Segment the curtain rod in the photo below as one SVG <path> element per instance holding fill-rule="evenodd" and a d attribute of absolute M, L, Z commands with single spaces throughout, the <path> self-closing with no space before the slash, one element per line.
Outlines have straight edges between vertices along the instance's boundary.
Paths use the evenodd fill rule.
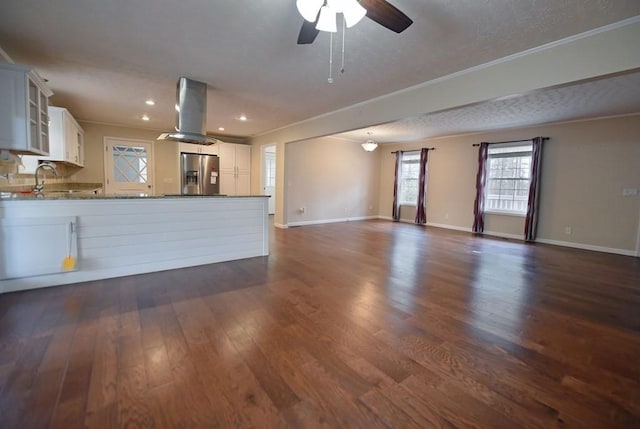
<path fill-rule="evenodd" d="M 530 139 L 526 139 L 509 141 L 493 142 L 486 142 L 489 144 L 500 144 L 511 143 L 524 142 L 531 141 L 534 139 L 532 138 Z M 475 147 L 476 147 L 480 146 L 479 142 L 474 144 L 471 145 Z M 551 138 L 547 137 L 542 137 L 543 140 L 548 140 Z"/>
<path fill-rule="evenodd" d="M 432 150 L 436 150 L 436 148 L 434 147 L 430 148 L 421 148 L 413 150 L 401 151 L 392 151 L 391 154 L 395 154 L 399 152 L 413 152 L 420 151 L 422 149 L 427 149 L 427 151 Z"/>

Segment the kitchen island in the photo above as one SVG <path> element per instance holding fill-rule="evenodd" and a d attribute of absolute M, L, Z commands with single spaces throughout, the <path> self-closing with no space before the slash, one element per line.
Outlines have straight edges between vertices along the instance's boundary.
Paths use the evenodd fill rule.
<path fill-rule="evenodd" d="M 22 196 L 0 199 L 0 293 L 19 290 L 89 281 L 268 255 L 268 196 L 158 196 L 130 197 L 132 196 L 72 195 L 38 198 Z M 76 257 L 77 262 L 73 271 L 63 271 L 62 262 L 66 256 Z"/>

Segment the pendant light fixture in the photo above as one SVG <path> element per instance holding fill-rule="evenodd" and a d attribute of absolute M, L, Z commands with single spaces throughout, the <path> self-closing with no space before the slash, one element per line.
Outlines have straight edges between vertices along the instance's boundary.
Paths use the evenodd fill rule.
<path fill-rule="evenodd" d="M 370 152 L 374 151 L 377 148 L 378 144 L 372 139 L 371 138 L 371 132 L 367 132 L 369 139 L 367 140 L 363 143 L 361 145 L 365 151 Z"/>

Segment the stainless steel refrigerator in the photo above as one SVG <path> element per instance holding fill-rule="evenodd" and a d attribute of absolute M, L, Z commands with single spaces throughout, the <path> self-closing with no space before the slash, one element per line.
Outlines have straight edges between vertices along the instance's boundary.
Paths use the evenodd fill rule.
<path fill-rule="evenodd" d="M 219 195 L 219 161 L 218 156 L 189 153 L 181 153 L 181 195 Z"/>

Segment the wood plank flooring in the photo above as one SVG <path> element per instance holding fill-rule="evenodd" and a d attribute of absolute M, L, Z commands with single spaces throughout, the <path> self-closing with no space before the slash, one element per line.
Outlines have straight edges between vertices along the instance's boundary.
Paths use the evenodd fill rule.
<path fill-rule="evenodd" d="M 469 234 L 383 221 L 369 221 L 273 230 L 270 256 L 165 272 L 0 295 L 0 427 L 5 428 L 280 428 L 640 428 L 640 259 L 636 258 L 478 237 Z"/>

